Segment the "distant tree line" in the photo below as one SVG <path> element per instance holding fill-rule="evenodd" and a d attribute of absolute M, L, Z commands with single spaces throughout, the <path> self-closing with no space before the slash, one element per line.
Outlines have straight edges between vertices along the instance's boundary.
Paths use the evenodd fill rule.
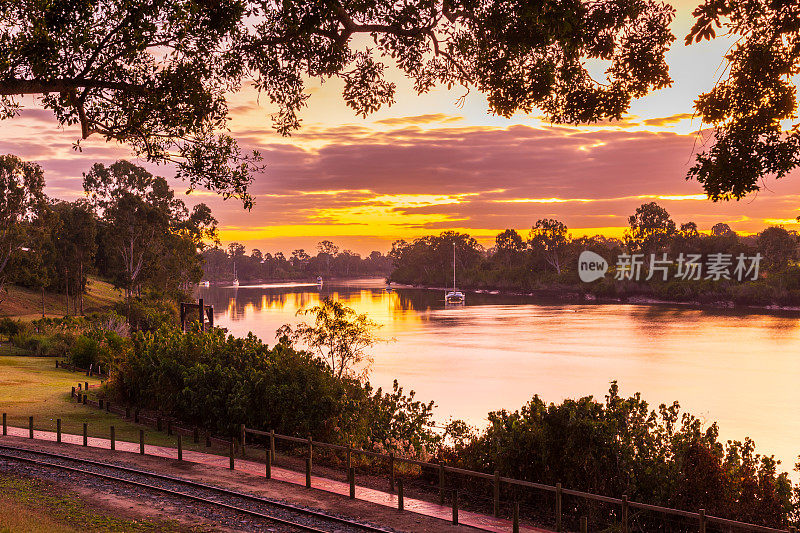
<path fill-rule="evenodd" d="M 391 270 L 391 259 L 378 251 L 373 251 L 363 259 L 361 255 L 350 250 L 341 251 L 333 242 L 325 240 L 318 243 L 316 255 L 312 256 L 303 249 L 295 249 L 288 258 L 281 252 L 271 254 L 254 248 L 248 256 L 244 246 L 237 242 L 230 243 L 226 250 L 219 247 L 210 248 L 204 251 L 204 278 L 210 281 L 229 281 L 233 279 L 234 264 L 238 279 L 246 281 L 269 280 L 300 279 L 314 278 L 318 276 L 347 278 L 369 276 L 386 276 Z"/>
<path fill-rule="evenodd" d="M 41 167 L 12 155 L 0 156 L 0 300 L 5 283 L 65 294 L 76 314 L 83 314 L 83 296 L 87 291 L 88 275 L 93 273 L 108 279 L 125 292 L 129 303 L 132 297 L 150 291 L 174 295 L 200 280 L 202 275 L 202 251 L 209 242 L 217 242 L 217 222 L 205 204 L 199 204 L 190 210 L 175 194 L 163 177 L 154 176 L 144 168 L 123 160 L 108 166 L 96 164 L 83 176 L 84 198 L 71 202 L 47 197 L 44 192 L 45 180 Z"/>
<path fill-rule="evenodd" d="M 700 232 L 694 221 L 677 225 L 663 207 L 653 202 L 641 205 L 628 219 L 629 225 L 622 238 L 609 238 L 604 236 L 572 237 L 565 223 L 552 219 L 538 219 L 526 236 L 513 229 L 507 229 L 496 236 L 495 245 L 487 250 L 468 234 L 450 231 L 409 241 L 401 240 L 394 242 L 390 255 L 394 268 L 389 277 L 391 281 L 417 285 L 443 287 L 451 284 L 454 245 L 458 285 L 463 288 L 504 290 L 525 292 L 548 291 L 567 291 L 589 293 L 599 296 L 618 298 L 640 295 L 672 300 L 696 300 L 701 302 L 732 301 L 743 304 L 800 304 L 800 270 L 797 232 L 778 226 L 768 227 L 756 235 L 738 236 L 727 224 L 717 223 L 708 233 Z M 682 254 L 729 254 L 734 258 L 740 254 L 748 256 L 761 255 L 758 279 L 741 282 L 732 279 L 715 281 L 704 279 L 688 281 L 676 278 L 673 266 L 668 280 L 614 280 L 614 261 L 619 254 L 642 254 L 646 263 L 652 254 L 674 258 Z M 608 259 L 612 273 L 604 278 L 590 284 L 582 283 L 578 276 L 578 257 L 583 250 L 590 250 Z"/>

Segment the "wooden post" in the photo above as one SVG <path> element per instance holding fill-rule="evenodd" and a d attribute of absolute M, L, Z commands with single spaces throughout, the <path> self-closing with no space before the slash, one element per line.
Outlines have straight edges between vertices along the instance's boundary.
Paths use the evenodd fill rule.
<path fill-rule="evenodd" d="M 71 389 L 71 398 L 74 397 L 75 397 L 75 389 L 74 385 Z"/>
<path fill-rule="evenodd" d="M 182 435 L 179 432 L 177 435 L 177 445 L 178 461 L 182 461 L 183 459 Z"/>
<path fill-rule="evenodd" d="M 32 439 L 34 438 L 34 430 L 33 428 L 34 424 L 33 420 L 33 416 L 30 416 L 29 419 L 29 438 Z"/>
<path fill-rule="evenodd" d="M 84 394 L 82 400 L 82 402 L 85 406 L 87 403 L 88 395 L 86 394 Z"/>
<path fill-rule="evenodd" d="M 495 518 L 499 517 L 500 505 L 500 474 L 498 470 L 494 470 L 493 489 L 493 515 Z"/>
<path fill-rule="evenodd" d="M 629 533 L 628 518 L 628 499 L 627 495 L 622 495 L 622 533 Z"/>
<path fill-rule="evenodd" d="M 392 451 L 389 455 L 389 464 L 390 474 L 389 478 L 390 492 L 395 492 L 395 459 L 394 454 Z"/>
<path fill-rule="evenodd" d="M 265 449 L 265 460 L 266 478 L 271 479 L 272 454 L 267 446 Z"/>
<path fill-rule="evenodd" d="M 275 432 L 273 428 L 271 431 L 270 429 L 270 449 L 271 461 L 274 462 L 275 460 Z"/>
<path fill-rule="evenodd" d="M 348 444 L 346 452 L 346 458 L 347 468 L 350 468 L 352 465 L 352 448 L 351 448 L 349 440 L 348 439 Z"/>
<path fill-rule="evenodd" d="M 350 499 L 355 499 L 355 471 L 354 467 L 350 467 L 348 470 L 349 474 L 350 492 Z"/>
<path fill-rule="evenodd" d="M 82 385 L 79 381 L 78 386 L 78 391 L 81 391 L 82 389 Z"/>
<path fill-rule="evenodd" d="M 85 382 L 85 390 L 87 391 L 89 390 L 89 386 L 88 382 Z"/>
<path fill-rule="evenodd" d="M 444 495 L 445 485 L 445 474 L 444 465 L 440 463 L 439 468 L 439 495 L 440 505 L 444 505 L 444 501 L 445 499 Z"/>
<path fill-rule="evenodd" d="M 313 447 L 312 438 L 310 434 L 308 437 L 308 456 L 309 464 L 312 464 L 313 452 Z"/>
<path fill-rule="evenodd" d="M 200 331 L 205 331 L 204 316 L 204 299 L 200 298 L 198 302 L 199 315 Z"/>
<path fill-rule="evenodd" d="M 306 458 L 306 486 L 307 488 L 311 488 L 311 475 L 312 461 L 310 457 Z"/>
<path fill-rule="evenodd" d="M 229 446 L 229 468 L 230 470 L 234 470 L 234 445 L 233 440 L 231 440 Z"/>
<path fill-rule="evenodd" d="M 246 456 L 246 428 L 245 424 L 241 424 L 240 428 L 241 438 L 241 445 L 242 447 L 241 454 L 244 459 Z"/>
<path fill-rule="evenodd" d="M 453 489 L 452 494 L 452 522 L 454 525 L 458 525 L 458 491 Z"/>
<path fill-rule="evenodd" d="M 88 425 L 87 423 L 83 423 L 83 445 L 84 447 L 88 446 Z"/>
<path fill-rule="evenodd" d="M 519 533 L 520 529 L 519 522 L 519 503 L 515 501 L 513 508 L 512 525 L 512 529 L 513 533 Z"/>
<path fill-rule="evenodd" d="M 105 403 L 106 411 L 107 413 L 110 412 L 111 402 L 107 401 Z"/>
<path fill-rule="evenodd" d="M 705 510 L 700 508 L 699 513 L 699 532 L 702 533 L 706 533 L 706 525 Z"/>
<path fill-rule="evenodd" d="M 560 483 L 556 483 L 556 506 L 555 510 L 556 516 L 556 532 L 562 532 L 562 488 Z"/>
<path fill-rule="evenodd" d="M 581 533 L 588 533 L 588 518 L 584 516 L 585 517 L 581 517 L 580 522 L 580 529 Z"/>
<path fill-rule="evenodd" d="M 61 420 L 60 418 L 56 420 L 57 432 L 57 443 L 61 443 L 62 439 L 61 432 Z"/>
<path fill-rule="evenodd" d="M 200 443 L 199 442 L 199 429 L 195 426 L 193 429 L 193 442 L 196 444 Z"/>
<path fill-rule="evenodd" d="M 112 426 L 110 426 L 110 448 L 111 450 L 115 450 L 115 428 L 112 424 Z"/>
<path fill-rule="evenodd" d="M 98 400 L 98 407 L 102 410 L 104 406 L 103 399 L 101 398 L 99 399 Z"/>
<path fill-rule="evenodd" d="M 2 416 L 2 433 L 5 437 L 7 434 L 7 413 L 3 413 Z"/>
<path fill-rule="evenodd" d="M 404 509 L 404 497 L 403 482 L 403 478 L 397 480 L 397 490 L 398 506 L 398 510 L 402 512 Z"/>
<path fill-rule="evenodd" d="M 144 432 L 144 430 L 141 430 L 139 431 L 140 443 L 140 454 L 143 455 L 145 454 Z"/>

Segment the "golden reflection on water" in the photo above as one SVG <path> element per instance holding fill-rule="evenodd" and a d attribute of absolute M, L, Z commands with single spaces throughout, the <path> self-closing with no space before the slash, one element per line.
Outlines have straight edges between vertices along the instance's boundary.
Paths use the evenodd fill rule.
<path fill-rule="evenodd" d="M 640 392 L 652 407 L 678 400 L 684 408 L 708 422 L 719 421 L 722 440 L 753 437 L 762 453 L 775 454 L 790 471 L 800 450 L 800 320 L 797 313 L 750 313 L 741 311 L 697 309 L 677 306 L 611 305 L 535 301 L 529 298 L 468 294 L 465 308 L 445 308 L 441 292 L 407 289 L 388 291 L 375 282 L 325 286 L 210 288 L 202 291 L 207 303 L 214 304 L 217 324 L 240 336 L 252 331 L 268 343 L 274 342 L 274 332 L 283 324 L 300 322 L 295 311 L 317 305 L 323 297 L 336 298 L 383 325 L 379 335 L 396 338 L 396 342 L 375 346 L 371 382 L 377 386 L 389 387 L 395 378 L 420 399 L 437 401 L 437 419 L 460 418 L 482 428 L 489 410 L 518 409 L 535 394 L 551 402 L 591 395 L 603 400 L 611 380 L 619 380 L 621 394 Z"/>

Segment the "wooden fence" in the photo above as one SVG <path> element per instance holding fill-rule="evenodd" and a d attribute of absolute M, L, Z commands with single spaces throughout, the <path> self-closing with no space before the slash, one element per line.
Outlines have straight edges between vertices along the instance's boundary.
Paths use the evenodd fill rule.
<path fill-rule="evenodd" d="M 380 459 L 386 462 L 389 469 L 389 491 L 394 492 L 396 487 L 395 472 L 397 463 L 404 463 L 438 471 L 439 483 L 439 503 L 444 504 L 445 496 L 448 492 L 446 480 L 448 473 L 488 481 L 492 484 L 493 502 L 493 516 L 498 517 L 500 513 L 500 499 L 501 489 L 504 485 L 551 493 L 555 496 L 555 506 L 554 510 L 556 531 L 561 532 L 564 526 L 563 521 L 562 498 L 567 495 L 590 501 L 601 502 L 619 507 L 620 511 L 622 533 L 630 533 L 629 514 L 630 509 L 637 509 L 679 517 L 695 521 L 699 532 L 706 533 L 707 525 L 712 524 L 733 528 L 741 531 L 765 533 L 797 533 L 795 526 L 789 526 L 785 529 L 779 529 L 742 522 L 706 514 L 703 509 L 695 512 L 653 505 L 629 500 L 626 495 L 618 498 L 565 488 L 559 483 L 552 485 L 538 483 L 501 476 L 497 470 L 492 474 L 453 467 L 438 463 L 432 463 L 399 456 L 392 453 L 386 454 L 343 445 L 315 441 L 311 437 L 303 438 L 252 429 L 241 424 L 241 441 L 244 449 L 246 445 L 246 436 L 250 434 L 268 438 L 270 453 L 266 454 L 268 460 L 275 460 L 275 440 L 283 440 L 306 446 L 307 479 L 309 479 L 314 447 L 326 448 L 346 452 L 347 474 L 352 486 L 355 482 L 351 459 L 354 454 Z M 518 518 L 518 502 L 506 502 L 513 505 L 515 523 Z M 457 500 L 453 499 L 454 513 L 457 513 Z M 582 520 L 581 529 L 585 527 L 585 520 Z"/>
<path fill-rule="evenodd" d="M 281 440 L 298 445 L 306 449 L 305 456 L 306 485 L 310 487 L 314 448 L 318 447 L 346 453 L 346 473 L 350 488 L 350 497 L 355 498 L 356 479 L 352 459 L 355 454 L 384 461 L 389 471 L 388 479 L 390 492 L 398 492 L 398 503 L 402 510 L 403 482 L 395 477 L 397 464 L 403 463 L 438 472 L 439 504 L 444 505 L 446 495 L 453 494 L 452 502 L 454 522 L 458 520 L 458 495 L 447 488 L 447 476 L 458 475 L 490 482 L 492 486 L 492 498 L 493 516 L 500 517 L 500 496 L 502 487 L 515 487 L 548 493 L 554 496 L 554 509 L 556 532 L 564 531 L 564 515 L 562 501 L 564 496 L 572 496 L 583 500 L 608 504 L 619 508 L 622 533 L 630 533 L 630 509 L 637 509 L 685 519 L 696 522 L 699 533 L 706 533 L 707 525 L 714 524 L 740 531 L 763 533 L 797 533 L 797 527 L 789 526 L 783 530 L 709 515 L 702 509 L 695 512 L 632 501 L 625 495 L 618 498 L 566 488 L 559 483 L 550 485 L 501 476 L 499 472 L 490 473 L 475 471 L 403 457 L 392 453 L 382 453 L 349 446 L 318 441 L 309 436 L 305 438 L 258 430 L 241 425 L 239 439 L 224 439 L 212 437 L 208 431 L 195 427 L 188 428 L 179 424 L 176 420 L 136 408 L 116 406 L 102 399 L 92 400 L 81 390 L 73 387 L 70 395 L 80 403 L 120 415 L 136 423 L 149 425 L 169 434 L 191 436 L 197 444 L 201 434 L 206 438 L 206 447 L 214 444 L 230 447 L 230 463 L 232 469 L 238 440 L 241 445 L 241 454 L 245 455 L 248 435 L 258 436 L 266 438 L 265 453 L 266 476 L 271 478 L 271 466 L 276 456 L 276 441 Z M 512 504 L 516 532 L 518 526 L 519 502 L 504 502 Z M 586 520 L 581 519 L 581 530 L 586 532 Z M 3 431 L 5 435 L 5 415 L 3 415 Z"/>

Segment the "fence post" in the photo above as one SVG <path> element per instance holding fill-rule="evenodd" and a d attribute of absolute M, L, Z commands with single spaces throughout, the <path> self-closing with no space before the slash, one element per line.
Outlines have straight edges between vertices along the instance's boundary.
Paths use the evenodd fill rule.
<path fill-rule="evenodd" d="M 494 470 L 493 503 L 493 515 L 495 518 L 499 517 L 500 497 L 500 474 L 498 470 Z"/>
<path fill-rule="evenodd" d="M 629 533 L 628 520 L 628 499 L 627 495 L 622 495 L 622 533 Z"/>
<path fill-rule="evenodd" d="M 7 413 L 3 413 L 2 416 L 2 433 L 4 436 L 7 435 Z"/>
<path fill-rule="evenodd" d="M 115 427 L 111 425 L 110 430 L 110 448 L 111 450 L 115 450 Z"/>
<path fill-rule="evenodd" d="M 515 501 L 513 508 L 513 516 L 512 529 L 513 533 L 519 533 L 519 503 Z"/>
<path fill-rule="evenodd" d="M 403 478 L 397 480 L 397 490 L 398 506 L 398 510 L 402 512 L 404 509 L 404 497 L 403 482 Z"/>
<path fill-rule="evenodd" d="M 193 441 L 195 444 L 199 443 L 199 429 L 195 426 L 193 429 Z"/>
<path fill-rule="evenodd" d="M 309 465 L 313 464 L 312 463 L 313 451 L 313 447 L 312 438 L 310 434 L 308 437 L 308 455 Z"/>
<path fill-rule="evenodd" d="M 272 453 L 270 449 L 268 448 L 269 447 L 265 448 L 265 458 L 266 478 L 271 480 Z"/>
<path fill-rule="evenodd" d="M 275 460 L 275 432 L 273 428 L 271 431 L 270 429 L 270 449 L 271 461 L 274 462 Z"/>
<path fill-rule="evenodd" d="M 355 499 L 355 471 L 354 467 L 350 467 L 348 470 L 349 474 L 350 490 L 350 499 Z"/>
<path fill-rule="evenodd" d="M 88 391 L 89 387 L 89 383 L 87 382 L 85 382 L 85 390 Z"/>
<path fill-rule="evenodd" d="M 389 480 L 390 488 L 390 492 L 395 492 L 395 459 L 394 454 L 392 451 L 389 455 L 389 461 L 390 475 Z"/>
<path fill-rule="evenodd" d="M 444 465 L 441 462 L 439 465 L 439 495 L 440 505 L 444 505 L 445 475 Z"/>
<path fill-rule="evenodd" d="M 61 443 L 62 439 L 61 432 L 61 419 L 57 419 L 56 423 L 57 429 L 57 443 Z"/>
<path fill-rule="evenodd" d="M 71 398 L 75 396 L 75 388 L 74 385 L 71 389 Z"/>
<path fill-rule="evenodd" d="M 452 522 L 454 525 L 458 525 L 458 491 L 453 489 L 452 494 Z"/>
<path fill-rule="evenodd" d="M 140 429 L 139 433 L 140 447 L 140 454 L 143 455 L 145 454 L 144 432 L 145 431 Z"/>
<path fill-rule="evenodd" d="M 104 406 L 104 402 L 102 398 L 101 398 L 99 399 L 98 400 L 98 408 L 102 410 Z"/>
<path fill-rule="evenodd" d="M 349 469 L 352 465 L 352 452 L 351 445 L 349 440 L 348 438 L 348 443 L 347 447 L 346 456 L 347 468 Z"/>
<path fill-rule="evenodd" d="M 82 398 L 82 404 L 86 405 L 87 403 L 88 398 L 88 394 L 84 394 Z"/>
<path fill-rule="evenodd" d="M 234 470 L 234 446 L 233 439 L 232 439 L 229 444 L 229 468 L 230 470 Z"/>
<path fill-rule="evenodd" d="M 246 456 L 246 429 L 245 424 L 242 423 L 240 427 L 241 435 L 241 445 L 242 447 L 241 454 L 244 459 Z"/>
<path fill-rule="evenodd" d="M 84 447 L 88 446 L 88 425 L 87 423 L 83 423 L 83 445 Z"/>
<path fill-rule="evenodd" d="M 699 513 L 699 532 L 702 533 L 706 533 L 706 527 L 705 510 L 700 508 Z"/>
<path fill-rule="evenodd" d="M 182 461 L 183 459 L 182 435 L 179 432 L 177 435 L 177 445 L 178 461 Z"/>
<path fill-rule="evenodd" d="M 105 402 L 106 412 L 108 413 L 110 412 L 111 404 L 110 400 Z"/>
<path fill-rule="evenodd" d="M 580 532 L 583 533 L 588 533 L 588 518 L 584 516 L 585 517 L 581 517 L 580 522 Z"/>
<path fill-rule="evenodd" d="M 309 457 L 307 458 L 306 459 L 306 479 L 305 483 L 307 488 L 311 488 L 311 475 L 312 461 L 310 457 Z"/>
<path fill-rule="evenodd" d="M 29 419 L 29 438 L 32 439 L 34 438 L 34 430 L 33 428 L 34 424 L 33 420 L 33 416 L 30 416 Z"/>
<path fill-rule="evenodd" d="M 561 533 L 562 529 L 562 488 L 560 483 L 556 483 L 556 507 L 555 511 L 556 515 L 556 531 Z"/>
<path fill-rule="evenodd" d="M 79 381 L 78 386 L 78 391 L 81 391 L 82 389 L 82 385 Z"/>
<path fill-rule="evenodd" d="M 212 446 L 210 433 L 208 432 L 205 433 L 206 438 L 206 442 L 205 446 L 207 447 L 211 447 Z"/>

